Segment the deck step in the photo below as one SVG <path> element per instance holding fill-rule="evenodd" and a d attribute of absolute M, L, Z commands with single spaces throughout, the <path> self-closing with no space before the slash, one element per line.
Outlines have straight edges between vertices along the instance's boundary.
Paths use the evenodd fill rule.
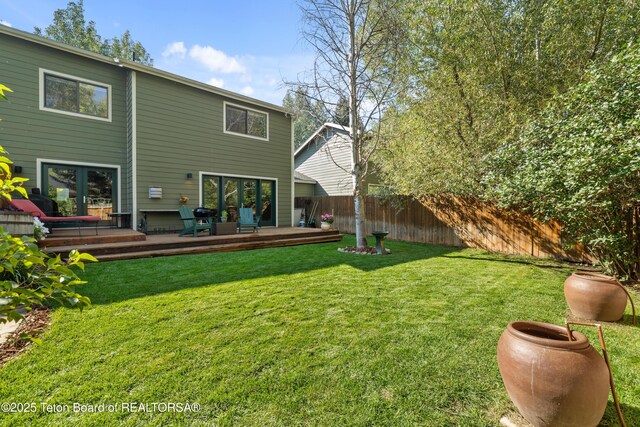
<path fill-rule="evenodd" d="M 236 234 L 225 236 L 207 236 L 193 237 L 189 236 L 181 237 L 174 236 L 169 238 L 165 238 L 157 236 L 149 236 L 148 240 L 135 242 L 124 242 L 63 246 L 58 246 L 46 249 L 48 252 L 64 256 L 74 249 L 89 253 L 97 257 L 114 254 L 120 254 L 130 252 L 148 252 L 172 249 L 186 249 L 207 246 L 219 246 L 223 245 L 262 242 L 300 238 L 319 237 L 328 238 L 332 236 L 340 240 L 341 236 L 338 230 L 310 234 L 304 231 L 296 232 L 289 232 L 285 234 L 252 233 L 244 234 Z"/>
<path fill-rule="evenodd" d="M 45 250 L 53 254 L 59 254 L 64 258 L 73 249 L 88 253 L 103 261 L 172 255 L 205 253 L 212 252 L 223 252 L 317 243 L 334 242 L 342 240 L 342 236 L 338 230 L 325 231 L 293 229 L 273 232 L 238 234 L 224 236 L 208 236 L 202 235 L 198 237 L 187 236 L 179 237 L 175 235 L 169 236 L 148 236 L 147 240 L 101 243 L 94 243 L 88 240 L 83 244 L 76 240 L 76 244 L 65 246 L 48 247 Z"/>
<path fill-rule="evenodd" d="M 118 252 L 114 252 L 96 256 L 100 262 L 120 260 L 146 258 L 163 256 L 182 255 L 199 254 L 217 252 L 226 252 L 290 246 L 320 243 L 336 242 L 342 240 L 342 234 L 336 233 L 324 233 L 319 235 L 299 237 L 291 237 L 275 239 L 236 241 L 232 243 L 228 243 L 204 245 L 161 248 L 155 247 L 152 249 L 143 249 L 134 251 Z"/>
<path fill-rule="evenodd" d="M 142 233 L 130 231 L 126 233 L 114 234 L 83 235 L 79 236 L 66 235 L 60 237 L 53 235 L 39 242 L 39 246 L 45 250 L 54 250 L 59 247 L 68 247 L 75 248 L 90 245 L 99 245 L 117 243 L 123 243 L 145 241 L 147 236 Z"/>

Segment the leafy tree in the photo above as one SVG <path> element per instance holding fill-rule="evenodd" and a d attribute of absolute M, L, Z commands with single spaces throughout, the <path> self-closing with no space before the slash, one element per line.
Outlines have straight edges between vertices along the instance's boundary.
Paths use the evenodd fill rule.
<path fill-rule="evenodd" d="M 318 102 L 314 102 L 308 95 L 304 89 L 299 88 L 296 90 L 288 90 L 283 101 L 283 106 L 292 111 L 295 115 L 293 120 L 294 126 L 294 147 L 297 148 L 309 138 L 321 125 L 325 123 L 327 118 L 324 107 Z"/>
<path fill-rule="evenodd" d="M 151 66 L 154 64 L 152 59 L 142 44 L 132 39 L 128 30 L 119 38 L 107 39 L 103 40 L 97 31 L 95 21 L 85 21 L 83 0 L 79 0 L 75 2 L 69 2 L 66 9 L 58 9 L 54 12 L 53 23 L 43 30 L 37 27 L 34 28 L 34 34 L 41 36 L 73 46 L 108 56 L 132 61 Z"/>
<path fill-rule="evenodd" d="M 333 116 L 333 123 L 346 127 L 350 126 L 349 125 L 349 104 L 348 100 L 344 97 L 340 97 L 337 102 Z"/>
<path fill-rule="evenodd" d="M 294 85 L 303 89 L 316 101 L 327 109 L 327 117 L 331 116 L 340 98 L 348 99 L 349 134 L 351 149 L 352 168 L 346 171 L 351 175 L 354 191 L 356 245 L 360 247 L 367 246 L 365 228 L 364 183 L 369 170 L 369 162 L 381 143 L 380 134 L 372 130 L 393 98 L 393 82 L 396 75 L 393 61 L 385 63 L 385 59 L 393 57 L 397 43 L 396 37 L 399 33 L 400 21 L 395 18 L 400 0 L 306 0 L 302 6 L 303 18 L 305 22 L 304 37 L 317 53 L 313 70 L 304 80 Z"/>
<path fill-rule="evenodd" d="M 560 96 L 536 119 L 527 126 L 520 139 L 503 147 L 490 159 L 491 172 L 487 174 L 485 181 L 490 196 L 498 200 L 502 206 L 513 206 L 527 210 L 541 220 L 556 219 L 562 223 L 564 236 L 569 240 L 582 244 L 608 272 L 624 278 L 637 278 L 640 259 L 640 96 L 640 45 L 635 43 L 606 63 L 592 68 L 587 74 L 584 82 Z"/>
<path fill-rule="evenodd" d="M 153 60 L 141 43 L 132 39 L 129 30 L 126 30 L 121 38 L 115 37 L 112 39 L 105 41 L 106 45 L 103 50 L 105 55 L 116 58 L 121 58 L 134 61 L 146 65 L 153 66 Z"/>
<path fill-rule="evenodd" d="M 486 167 L 483 160 L 503 143 L 515 141 L 528 119 L 540 111 L 552 97 L 577 84 L 590 64 L 604 62 L 634 37 L 640 35 L 638 3 L 624 0 L 555 2 L 540 0 L 405 0 L 399 5 L 405 25 L 400 47 L 401 55 L 389 59 L 398 67 L 400 90 L 397 108 L 388 112 L 384 130 L 388 145 L 376 161 L 388 183 L 403 193 L 419 195 L 447 192 L 465 195 L 476 195 L 482 192 L 481 180 Z"/>

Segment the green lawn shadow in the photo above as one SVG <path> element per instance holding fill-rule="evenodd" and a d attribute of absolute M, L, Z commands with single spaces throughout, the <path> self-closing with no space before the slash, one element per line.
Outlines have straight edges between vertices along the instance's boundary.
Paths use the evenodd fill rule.
<path fill-rule="evenodd" d="M 604 417 L 598 425 L 601 426 L 617 426 L 621 425 L 615 406 L 615 405 L 611 399 L 607 405 Z M 625 420 L 627 426 L 632 426 L 633 420 L 640 420 L 640 408 L 633 406 L 620 402 L 620 406 L 622 414 Z"/>
<path fill-rule="evenodd" d="M 342 242 L 297 246 L 246 251 L 163 257 L 101 263 L 87 265 L 86 271 L 80 276 L 89 283 L 78 288 L 78 292 L 89 297 L 93 304 L 107 304 L 147 296 L 187 289 L 252 279 L 265 279 L 276 276 L 296 274 L 331 268 L 342 265 L 347 265 L 360 271 L 370 272 L 405 263 L 436 257 L 441 257 L 464 249 L 462 248 L 410 243 L 389 240 L 385 246 L 393 251 L 388 255 L 363 255 L 339 252 L 337 248 L 355 245 L 354 237 L 347 235 Z M 368 243 L 373 246 L 375 242 L 372 238 Z"/>
<path fill-rule="evenodd" d="M 550 259 L 528 257 L 520 255 L 515 255 L 492 253 L 492 257 L 483 256 L 487 252 L 479 252 L 479 256 L 469 256 L 458 254 L 451 256 L 445 254 L 444 257 L 454 257 L 458 259 L 464 259 L 516 264 L 534 266 L 540 268 L 547 269 L 560 270 L 558 271 L 566 270 L 567 274 L 573 271 L 568 265 L 567 262 Z"/>

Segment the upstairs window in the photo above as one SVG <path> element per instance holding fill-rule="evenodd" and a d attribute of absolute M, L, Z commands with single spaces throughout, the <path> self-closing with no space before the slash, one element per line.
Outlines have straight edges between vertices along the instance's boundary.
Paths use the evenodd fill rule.
<path fill-rule="evenodd" d="M 41 70 L 41 98 L 40 109 L 78 116 L 111 121 L 111 86 L 45 70 Z"/>
<path fill-rule="evenodd" d="M 245 136 L 264 140 L 268 140 L 268 114 L 266 113 L 239 106 L 225 103 L 225 133 L 239 134 Z"/>

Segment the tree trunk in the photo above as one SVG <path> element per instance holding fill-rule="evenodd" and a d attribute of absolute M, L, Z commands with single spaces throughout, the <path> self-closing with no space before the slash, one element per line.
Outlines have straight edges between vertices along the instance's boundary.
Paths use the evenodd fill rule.
<path fill-rule="evenodd" d="M 358 112 L 359 108 L 357 96 L 358 88 L 357 47 L 356 0 L 351 0 L 348 4 L 349 36 L 349 57 L 348 61 L 349 83 L 349 101 L 350 105 L 349 109 L 351 130 L 350 134 L 352 143 L 351 151 L 353 168 L 354 208 L 356 239 L 356 246 L 359 248 L 367 247 L 365 228 L 365 207 L 362 189 L 363 174 L 361 153 L 362 139 Z"/>
<path fill-rule="evenodd" d="M 364 197 L 361 191 L 357 190 L 354 194 L 355 227 L 356 237 L 356 247 L 361 248 L 367 247 L 365 224 L 365 204 Z"/>

